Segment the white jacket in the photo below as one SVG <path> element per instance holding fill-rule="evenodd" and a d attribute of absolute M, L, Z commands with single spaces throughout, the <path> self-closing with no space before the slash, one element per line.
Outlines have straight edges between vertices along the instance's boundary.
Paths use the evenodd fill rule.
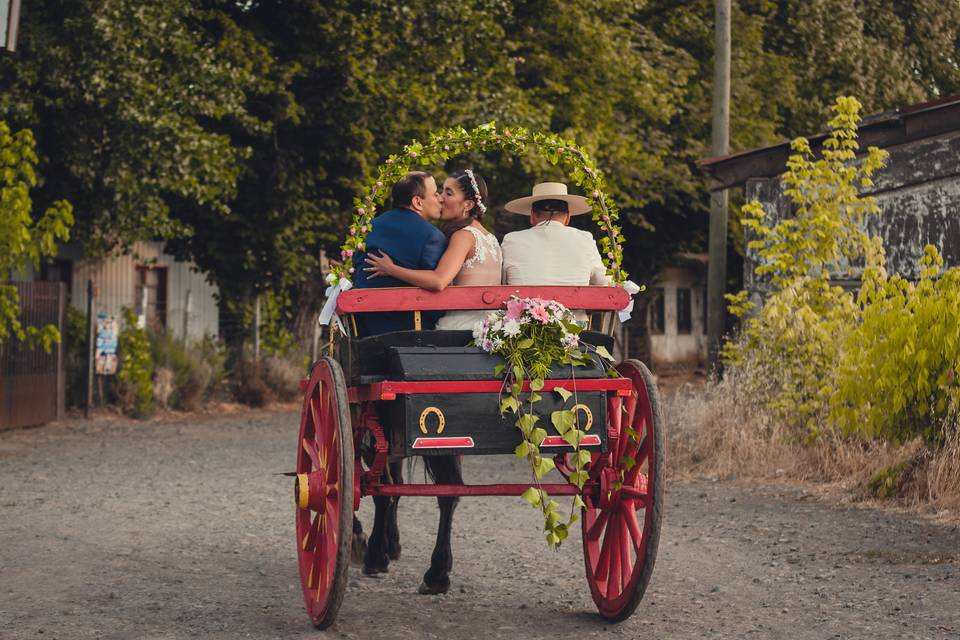
<path fill-rule="evenodd" d="M 547 221 L 528 229 L 507 234 L 502 242 L 503 264 L 503 285 L 559 285 L 566 286 L 609 285 L 613 281 L 607 274 L 593 237 L 589 232 L 566 226 L 556 221 Z"/>

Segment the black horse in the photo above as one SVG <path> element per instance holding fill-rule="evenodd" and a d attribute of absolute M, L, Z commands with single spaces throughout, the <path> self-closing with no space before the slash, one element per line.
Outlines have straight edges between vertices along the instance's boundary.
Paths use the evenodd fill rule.
<path fill-rule="evenodd" d="M 364 575 L 374 575 L 387 572 L 391 560 L 399 560 L 401 553 L 397 515 L 399 497 L 374 496 L 375 512 L 373 527 L 368 538 L 364 537 L 362 525 L 354 515 L 352 556 L 355 562 L 362 562 Z M 458 497 L 438 497 L 440 516 L 437 537 L 429 568 L 424 575 L 418 590 L 421 594 L 444 594 L 450 587 L 449 574 L 452 568 L 453 558 L 450 544 L 453 514 L 459 501 Z M 463 484 L 460 456 L 425 456 L 424 460 L 427 471 L 433 481 L 438 484 Z M 401 462 L 387 464 L 382 479 L 384 483 L 403 484 Z"/>

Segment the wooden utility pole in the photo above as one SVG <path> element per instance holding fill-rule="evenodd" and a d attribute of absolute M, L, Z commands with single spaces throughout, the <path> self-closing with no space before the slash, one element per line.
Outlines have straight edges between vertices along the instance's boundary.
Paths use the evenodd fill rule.
<path fill-rule="evenodd" d="M 188 289 L 186 293 L 185 301 L 183 310 L 182 327 L 182 338 L 185 345 L 189 343 L 189 322 L 192 311 L 192 291 Z"/>
<path fill-rule="evenodd" d="M 86 391 L 84 407 L 84 417 L 89 419 L 93 396 L 94 362 L 96 347 L 95 314 L 94 316 L 94 288 L 92 280 L 88 280 L 87 287 L 87 327 L 88 346 L 86 376 Z"/>
<path fill-rule="evenodd" d="M 20 0 L 0 0 L 0 47 L 5 48 L 9 51 L 14 52 L 17 44 L 20 13 Z"/>
<path fill-rule="evenodd" d="M 709 235 L 708 291 L 708 344 L 710 373 L 718 371 L 720 345 L 725 328 L 726 304 L 725 300 L 728 214 L 728 199 L 726 190 L 711 191 L 711 201 Z M 715 68 L 713 94 L 711 155 L 715 157 L 727 155 L 729 151 L 730 62 L 731 57 L 730 0 L 715 0 Z"/>
<path fill-rule="evenodd" d="M 253 343 L 254 357 L 255 361 L 259 361 L 260 355 L 260 333 L 261 311 L 261 300 L 259 295 L 255 300 L 254 313 L 254 328 Z"/>

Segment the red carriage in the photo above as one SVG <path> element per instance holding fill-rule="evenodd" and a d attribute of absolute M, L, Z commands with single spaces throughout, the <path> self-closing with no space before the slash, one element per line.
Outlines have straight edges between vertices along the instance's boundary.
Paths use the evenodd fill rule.
<path fill-rule="evenodd" d="M 298 556 L 303 594 L 312 622 L 321 629 L 333 623 L 346 588 L 354 512 L 364 496 L 519 496 L 532 484 L 387 484 L 382 479 L 387 460 L 410 456 L 492 454 L 512 453 L 520 438 L 516 428 L 498 414 L 496 398 L 503 382 L 494 376 L 489 354 L 469 346 L 469 331 L 409 331 L 358 339 L 352 314 L 403 310 L 416 315 L 437 310 L 498 309 L 512 296 L 553 299 L 571 308 L 598 312 L 600 326 L 613 324 L 611 313 L 626 306 L 630 297 L 622 287 L 499 287 L 453 287 L 437 294 L 411 288 L 351 290 L 340 294 L 337 306 L 348 327 L 335 356 L 322 357 L 302 385 L 304 392 L 296 482 Z M 657 390 L 649 370 L 639 361 L 627 360 L 616 366 L 617 378 L 578 370 L 576 375 L 544 380 L 545 391 L 559 386 L 578 391 L 578 409 L 588 421 L 581 447 L 592 452 L 583 491 L 568 483 L 541 484 L 550 495 L 580 495 L 585 504 L 581 519 L 586 578 L 601 617 L 615 622 L 629 617 L 642 597 L 653 569 L 658 545 L 664 490 L 664 435 Z M 571 471 L 566 455 L 573 449 L 553 434 L 542 446 L 555 452 L 556 470 L 565 477 Z M 604 332 L 584 331 L 582 340 L 600 345 L 613 342 Z M 628 427 L 639 434 L 639 442 L 625 436 Z"/>
<path fill-rule="evenodd" d="M 498 409 L 504 379 L 494 373 L 499 358 L 471 345 L 472 332 L 421 330 L 421 315 L 439 311 L 498 310 L 513 296 L 556 301 L 569 309 L 588 311 L 592 330 L 580 332 L 580 342 L 612 351 L 616 313 L 628 307 L 635 286 L 453 287 L 434 293 L 415 288 L 348 290 L 353 252 L 364 251 L 365 234 L 372 225 L 376 206 L 385 200 L 388 188 L 415 163 L 439 164 L 454 156 L 493 150 L 522 153 L 535 149 L 550 163 L 563 165 L 591 198 L 593 219 L 600 228 L 603 260 L 614 282 L 624 282 L 617 209 L 604 193 L 604 179 L 594 163 L 579 147 L 554 135 L 511 129 L 498 130 L 490 123 L 469 132 L 459 128 L 434 133 L 426 143 L 414 142 L 387 160 L 360 199 L 332 284 L 338 320 L 331 328 L 330 354 L 317 362 L 301 385 L 304 395 L 299 437 L 295 484 L 297 545 L 302 590 L 311 621 L 321 629 L 333 623 L 346 590 L 355 512 L 364 496 L 372 496 L 378 510 L 370 540 L 375 540 L 380 509 L 389 496 L 438 496 L 443 531 L 446 503 L 463 496 L 519 496 L 535 485 L 553 496 L 579 496 L 583 504 L 580 517 L 586 579 L 601 617 L 617 622 L 630 616 L 643 596 L 653 569 L 659 541 L 665 477 L 663 423 L 654 378 L 641 362 L 627 359 L 610 369 L 602 365 L 557 369 L 543 379 L 543 390 L 566 389 L 543 395 L 543 408 L 571 411 L 583 422 L 577 455 L 562 436 L 549 432 L 538 447 L 543 456 L 551 455 L 563 483 L 463 485 L 458 468 L 431 484 L 402 484 L 389 472 L 404 458 L 423 455 L 426 468 L 463 455 L 513 454 L 523 435 Z M 410 312 L 415 329 L 360 338 L 357 320 L 359 313 Z M 430 571 L 423 577 L 426 584 L 441 545 L 439 534 Z"/>

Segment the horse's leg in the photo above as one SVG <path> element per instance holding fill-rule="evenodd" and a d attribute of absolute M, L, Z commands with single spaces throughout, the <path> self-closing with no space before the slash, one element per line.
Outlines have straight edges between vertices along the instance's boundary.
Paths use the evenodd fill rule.
<path fill-rule="evenodd" d="M 398 504 L 400 497 L 396 496 L 390 500 L 386 522 L 386 551 L 390 560 L 399 560 L 401 555 L 400 537 L 397 518 Z M 402 469 L 402 462 L 396 462 L 389 465 L 394 484 L 403 484 Z"/>
<path fill-rule="evenodd" d="M 370 575 L 387 572 L 390 559 L 390 536 L 394 535 L 397 552 L 399 558 L 399 536 L 396 525 L 396 511 L 397 497 L 379 496 L 374 496 L 375 511 L 374 524 L 368 540 L 367 550 L 364 559 L 363 574 Z M 401 467 L 400 463 L 391 463 L 386 466 L 383 473 L 383 480 L 388 484 L 393 484 Z"/>
<path fill-rule="evenodd" d="M 388 572 L 389 558 L 387 554 L 386 524 L 391 498 L 384 496 L 374 496 L 375 511 L 373 527 L 368 537 L 367 549 L 363 561 L 363 574 L 372 575 Z"/>
<path fill-rule="evenodd" d="M 363 532 L 361 523 L 355 514 L 353 517 L 353 533 L 351 547 L 351 562 L 355 564 L 359 564 L 363 562 L 367 547 L 367 537 Z"/>
<path fill-rule="evenodd" d="M 422 594 L 437 594 L 446 593 L 450 587 L 449 576 L 453 561 L 450 541 L 451 537 L 453 513 L 459 501 L 458 497 L 438 497 L 440 515 L 437 538 L 430 565 L 418 590 Z M 432 456 L 424 458 L 428 470 L 437 484 L 463 484 L 460 458 L 456 456 Z"/>

